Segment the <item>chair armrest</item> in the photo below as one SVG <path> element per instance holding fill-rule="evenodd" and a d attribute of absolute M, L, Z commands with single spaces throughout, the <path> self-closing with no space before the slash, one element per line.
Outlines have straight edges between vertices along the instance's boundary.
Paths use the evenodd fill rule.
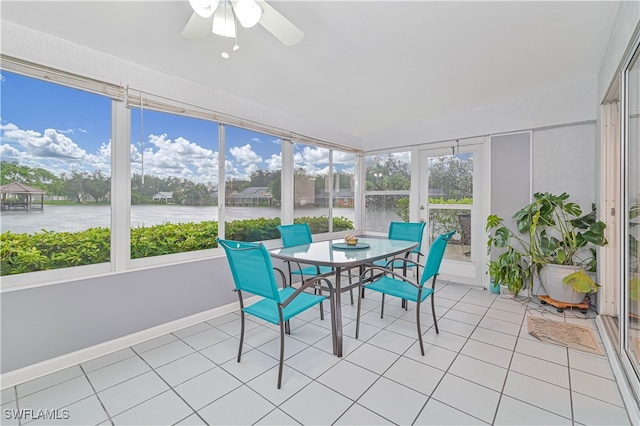
<path fill-rule="evenodd" d="M 286 277 L 283 271 L 278 268 L 274 267 L 273 266 L 274 271 L 276 271 L 280 274 L 282 281 L 283 288 L 285 288 L 287 286 L 286 281 Z"/>
<path fill-rule="evenodd" d="M 320 288 L 320 286 L 315 282 L 324 281 L 327 285 L 327 287 L 330 293 L 329 297 L 333 297 L 334 291 L 334 287 L 328 279 L 324 277 L 315 277 L 306 281 L 292 294 L 283 302 L 281 304 L 282 308 L 284 308 L 301 293 L 309 287 L 313 287 Z"/>
<path fill-rule="evenodd" d="M 373 273 L 374 269 L 382 272 L 382 275 L 390 275 L 396 278 L 406 282 L 413 286 L 419 290 L 422 288 L 419 285 L 408 279 L 402 275 L 397 273 L 392 270 L 376 266 L 366 269 L 360 276 L 360 283 L 362 283 L 366 273 L 369 272 Z"/>

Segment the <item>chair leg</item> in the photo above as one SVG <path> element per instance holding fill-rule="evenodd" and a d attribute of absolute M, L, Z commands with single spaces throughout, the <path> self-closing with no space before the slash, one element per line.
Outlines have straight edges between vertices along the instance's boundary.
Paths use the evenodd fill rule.
<path fill-rule="evenodd" d="M 351 305 L 354 305 L 354 302 L 353 289 L 350 289 L 350 301 Z M 348 270 L 349 278 L 349 285 L 352 285 L 352 279 L 351 272 L 352 271 Z"/>
<path fill-rule="evenodd" d="M 420 301 L 417 302 L 416 311 L 416 320 L 418 336 L 422 356 L 424 356 L 425 352 L 424 351 L 424 347 L 422 337 L 420 319 L 420 305 L 421 305 Z"/>
<path fill-rule="evenodd" d="M 432 294 L 430 298 L 431 298 L 431 302 L 432 312 L 435 328 L 437 334 L 439 334 L 439 333 L 436 316 L 435 309 L 434 299 L 434 295 Z"/>
<path fill-rule="evenodd" d="M 386 294 L 382 293 L 382 297 L 381 310 L 381 317 L 379 318 L 383 318 L 384 311 L 385 295 Z"/>
<path fill-rule="evenodd" d="M 245 315 L 243 310 L 241 310 L 241 330 L 239 346 L 238 354 L 237 358 L 237 362 L 240 362 L 241 358 L 243 343 L 244 338 L 245 320 Z"/>
<path fill-rule="evenodd" d="M 324 315 L 323 302 L 320 302 L 319 306 L 320 312 L 320 319 L 323 320 L 324 320 Z M 315 288 L 314 290 L 314 294 L 322 295 L 322 290 L 318 288 Z"/>
<path fill-rule="evenodd" d="M 357 309 L 357 313 L 356 328 L 355 338 L 358 339 L 359 335 L 360 318 L 361 310 L 361 297 L 358 297 Z M 362 287 L 362 291 L 364 291 L 364 287 Z"/>
<path fill-rule="evenodd" d="M 280 325 L 280 349 L 279 368 L 277 388 L 280 389 L 281 385 L 283 369 L 284 347 L 285 330 L 285 326 L 281 320 Z"/>
<path fill-rule="evenodd" d="M 290 320 L 287 320 L 285 323 L 285 334 L 291 334 L 290 324 Z"/>

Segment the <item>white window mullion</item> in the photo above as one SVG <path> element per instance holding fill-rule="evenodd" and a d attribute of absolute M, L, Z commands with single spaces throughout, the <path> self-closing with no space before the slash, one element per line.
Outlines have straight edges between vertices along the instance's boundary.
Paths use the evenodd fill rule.
<path fill-rule="evenodd" d="M 293 224 L 294 212 L 294 165 L 293 142 L 289 140 L 282 140 L 282 153 L 281 198 L 281 220 L 282 224 Z"/>
<path fill-rule="evenodd" d="M 130 140 L 130 111 L 124 102 L 112 101 L 112 122 L 111 155 L 112 159 L 111 190 L 111 263 L 113 271 L 125 271 L 130 263 L 131 242 L 131 205 Z"/>

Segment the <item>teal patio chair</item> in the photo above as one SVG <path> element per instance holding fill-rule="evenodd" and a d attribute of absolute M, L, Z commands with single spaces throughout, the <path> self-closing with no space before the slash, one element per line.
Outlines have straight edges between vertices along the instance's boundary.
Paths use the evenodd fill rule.
<path fill-rule="evenodd" d="M 420 261 L 420 257 L 425 255 L 421 251 L 421 246 L 426 222 L 391 222 L 389 227 L 388 236 L 389 239 L 409 241 L 418 243 L 418 246 L 405 254 L 404 258 L 409 259 L 410 255 L 417 254 L 416 263 L 418 265 Z M 382 260 L 374 262 L 374 265 L 394 269 L 403 269 L 403 274 L 406 275 L 406 269 L 416 266 L 412 263 L 405 262 L 400 258 L 395 258 L 391 260 Z"/>
<path fill-rule="evenodd" d="M 311 244 L 313 241 L 311 231 L 307 223 L 300 223 L 302 224 L 280 225 L 277 228 L 280 233 L 282 242 L 284 247 L 290 247 L 300 245 Z M 306 277 L 312 277 L 332 275 L 334 271 L 333 268 L 326 266 L 311 266 L 303 267 L 298 263 L 296 264 L 297 268 L 293 268 L 290 262 L 287 263 L 289 274 L 289 283 L 292 283 L 293 275 L 299 275 L 304 282 Z M 352 290 L 350 290 L 351 300 L 352 306 L 354 303 Z M 323 319 L 323 312 L 321 309 L 321 319 Z M 349 276 L 350 283 L 351 285 L 351 276 Z"/>
<path fill-rule="evenodd" d="M 436 281 L 447 244 L 456 230 L 441 235 L 432 243 L 426 259 L 422 275 L 418 282 L 413 282 L 406 277 L 388 268 L 373 266 L 363 272 L 360 277 L 359 285 L 361 289 L 365 288 L 382 293 L 381 319 L 383 317 L 385 298 L 387 294 L 416 303 L 416 318 L 418 337 L 422 354 L 424 357 L 424 347 L 422 337 L 420 321 L 420 307 L 422 302 L 431 296 L 432 312 L 436 333 L 439 333 L 434 302 L 434 293 Z M 359 335 L 361 304 L 361 298 L 358 299 L 356 330 L 356 339 Z M 402 259 L 403 262 L 411 263 L 419 269 L 419 264 L 409 259 Z M 370 282 L 364 285 L 365 277 L 367 273 L 371 274 Z M 432 278 L 431 288 L 425 287 L 425 283 Z M 377 271 L 378 275 L 374 276 L 374 271 Z"/>
<path fill-rule="evenodd" d="M 385 259 L 374 262 L 374 265 L 391 269 L 403 269 L 402 275 L 407 276 L 407 269 L 412 269 L 414 266 L 419 265 L 420 257 L 425 255 L 421 251 L 421 247 L 424 230 L 426 226 L 426 222 L 391 222 L 389 227 L 388 236 L 389 239 L 401 240 L 413 242 L 417 242 L 418 246 L 414 249 L 405 253 L 404 258 L 400 257 L 396 257 L 392 259 Z M 405 262 L 404 259 L 410 259 L 412 254 L 417 254 L 415 262 Z M 403 300 L 402 305 L 407 310 L 407 304 Z"/>
<path fill-rule="evenodd" d="M 235 290 L 238 294 L 241 311 L 241 331 L 237 362 L 241 360 L 245 323 L 245 313 L 250 314 L 276 325 L 280 325 L 280 348 L 279 369 L 277 387 L 281 389 L 284 353 L 284 342 L 285 334 L 291 334 L 289 320 L 295 316 L 320 303 L 328 297 L 304 292 L 311 287 L 319 287 L 321 280 L 328 290 L 331 307 L 331 314 L 333 346 L 334 352 L 337 351 L 335 338 L 336 334 L 333 306 L 334 289 L 331 283 L 325 277 L 318 277 L 306 281 L 297 289 L 286 285 L 284 273 L 278 269 L 273 267 L 270 255 L 266 248 L 263 244 L 217 239 L 218 244 L 224 248 L 235 284 Z M 263 299 L 248 306 L 244 306 L 243 297 L 243 292 L 263 297 Z M 283 288 L 279 290 L 274 271 L 279 271 L 283 280 Z"/>

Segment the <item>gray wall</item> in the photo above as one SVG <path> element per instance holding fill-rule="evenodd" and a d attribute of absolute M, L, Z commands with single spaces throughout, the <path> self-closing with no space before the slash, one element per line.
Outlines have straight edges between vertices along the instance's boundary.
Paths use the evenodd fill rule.
<path fill-rule="evenodd" d="M 505 219 L 505 224 L 511 229 L 515 229 L 514 222 L 511 216 L 518 210 L 530 202 L 531 198 L 531 157 L 530 132 L 516 134 L 493 136 L 491 140 L 491 201 L 490 212 Z M 492 258 L 497 257 L 497 252 L 492 251 Z"/>
<path fill-rule="evenodd" d="M 1 340 L 1 369 L 3 373 L 101 343 L 237 301 L 237 295 L 232 292 L 233 284 L 230 271 L 225 257 L 110 275 L 27 289 L 2 292 L 0 300 Z"/>
<path fill-rule="evenodd" d="M 566 192 L 571 196 L 571 200 L 580 204 L 585 212 L 591 210 L 591 203 L 596 202 L 596 123 L 576 125 L 541 130 L 533 132 L 533 192 L 546 192 L 559 193 Z"/>

